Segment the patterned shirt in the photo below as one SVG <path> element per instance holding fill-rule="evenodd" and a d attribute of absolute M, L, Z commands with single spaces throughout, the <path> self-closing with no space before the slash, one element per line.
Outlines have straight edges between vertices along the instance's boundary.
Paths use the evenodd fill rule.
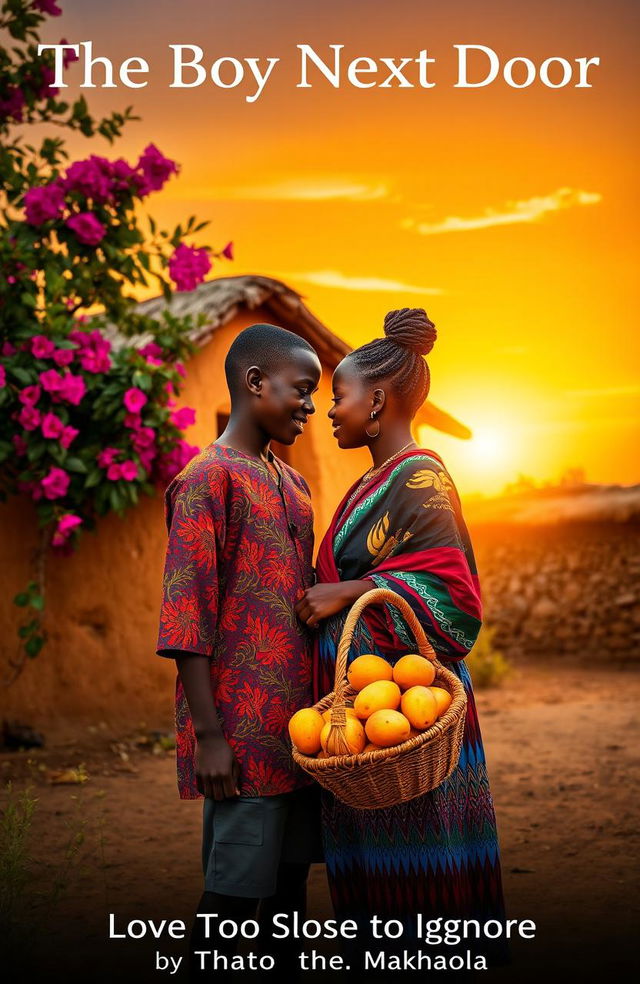
<path fill-rule="evenodd" d="M 213 443 L 196 456 L 170 484 L 164 497 L 168 539 L 157 651 L 161 655 L 172 649 L 209 656 L 212 695 L 226 740 L 232 747 L 240 766 L 241 796 L 267 796 L 291 791 L 312 781 L 293 762 L 287 727 L 289 719 L 296 710 L 312 704 L 312 668 L 309 632 L 298 619 L 293 608 L 312 581 L 313 524 L 309 488 L 301 476 L 279 459 L 272 458 L 280 474 L 280 482 L 260 460 L 234 449 Z M 194 767 L 195 733 L 180 676 L 176 680 L 176 715 L 178 787 L 182 799 L 199 798 Z"/>

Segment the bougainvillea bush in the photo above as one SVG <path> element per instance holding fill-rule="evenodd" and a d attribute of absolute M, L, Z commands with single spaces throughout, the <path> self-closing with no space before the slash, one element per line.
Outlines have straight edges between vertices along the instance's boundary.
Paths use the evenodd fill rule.
<path fill-rule="evenodd" d="M 231 243 L 217 253 L 186 241 L 205 226 L 193 217 L 168 233 L 142 214 L 147 198 L 177 176 L 179 167 L 150 142 L 134 161 L 92 153 L 71 163 L 62 138 L 45 134 L 38 144 L 27 139 L 33 123 L 50 124 L 39 133 L 61 128 L 114 142 L 132 116 L 130 109 L 96 122 L 82 98 L 68 104 L 52 86 L 52 60 L 37 55 L 38 30 L 45 17 L 60 15 L 60 5 L 39 0 L 7 0 L 1 7 L 0 24 L 13 41 L 0 50 L 0 456 L 0 496 L 19 494 L 31 498 L 41 534 L 33 582 L 13 600 L 31 611 L 20 630 L 22 649 L 14 668 L 40 651 L 45 639 L 41 615 L 44 607 L 44 557 L 51 551 L 68 555 L 84 532 L 94 528 L 99 517 L 111 511 L 121 512 L 177 474 L 198 450 L 184 439 L 183 431 L 195 421 L 193 409 L 178 405 L 191 320 L 165 313 L 159 322 L 135 311 L 135 291 L 156 284 L 169 301 L 173 290 L 191 290 L 204 280 L 216 257 L 231 259 Z"/>

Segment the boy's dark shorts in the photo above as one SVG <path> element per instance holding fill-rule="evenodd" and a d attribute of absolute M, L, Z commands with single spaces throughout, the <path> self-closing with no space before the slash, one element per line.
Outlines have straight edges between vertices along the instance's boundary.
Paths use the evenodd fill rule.
<path fill-rule="evenodd" d="M 279 863 L 314 863 L 323 861 L 320 819 L 320 787 L 315 783 L 288 793 L 263 797 L 238 797 L 219 801 L 209 798 L 204 799 L 202 859 L 206 891 L 226 895 L 260 899 L 275 895 Z"/>

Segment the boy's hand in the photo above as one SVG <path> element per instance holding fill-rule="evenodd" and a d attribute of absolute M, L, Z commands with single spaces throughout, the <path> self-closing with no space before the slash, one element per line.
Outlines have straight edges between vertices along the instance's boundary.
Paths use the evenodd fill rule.
<path fill-rule="evenodd" d="M 218 801 L 239 795 L 239 767 L 233 750 L 221 734 L 197 740 L 195 755 L 196 778 L 198 790 L 206 797 L 212 798 Z"/>

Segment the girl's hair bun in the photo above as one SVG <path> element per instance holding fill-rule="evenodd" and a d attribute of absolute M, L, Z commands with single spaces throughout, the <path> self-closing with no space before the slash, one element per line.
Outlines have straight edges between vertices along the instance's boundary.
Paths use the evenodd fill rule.
<path fill-rule="evenodd" d="M 421 355 L 427 355 L 432 349 L 437 336 L 435 325 L 429 319 L 424 309 L 420 308 L 416 309 L 404 308 L 398 310 L 390 311 L 386 316 L 384 322 L 384 332 L 387 338 L 398 345 L 406 347 Z"/>

